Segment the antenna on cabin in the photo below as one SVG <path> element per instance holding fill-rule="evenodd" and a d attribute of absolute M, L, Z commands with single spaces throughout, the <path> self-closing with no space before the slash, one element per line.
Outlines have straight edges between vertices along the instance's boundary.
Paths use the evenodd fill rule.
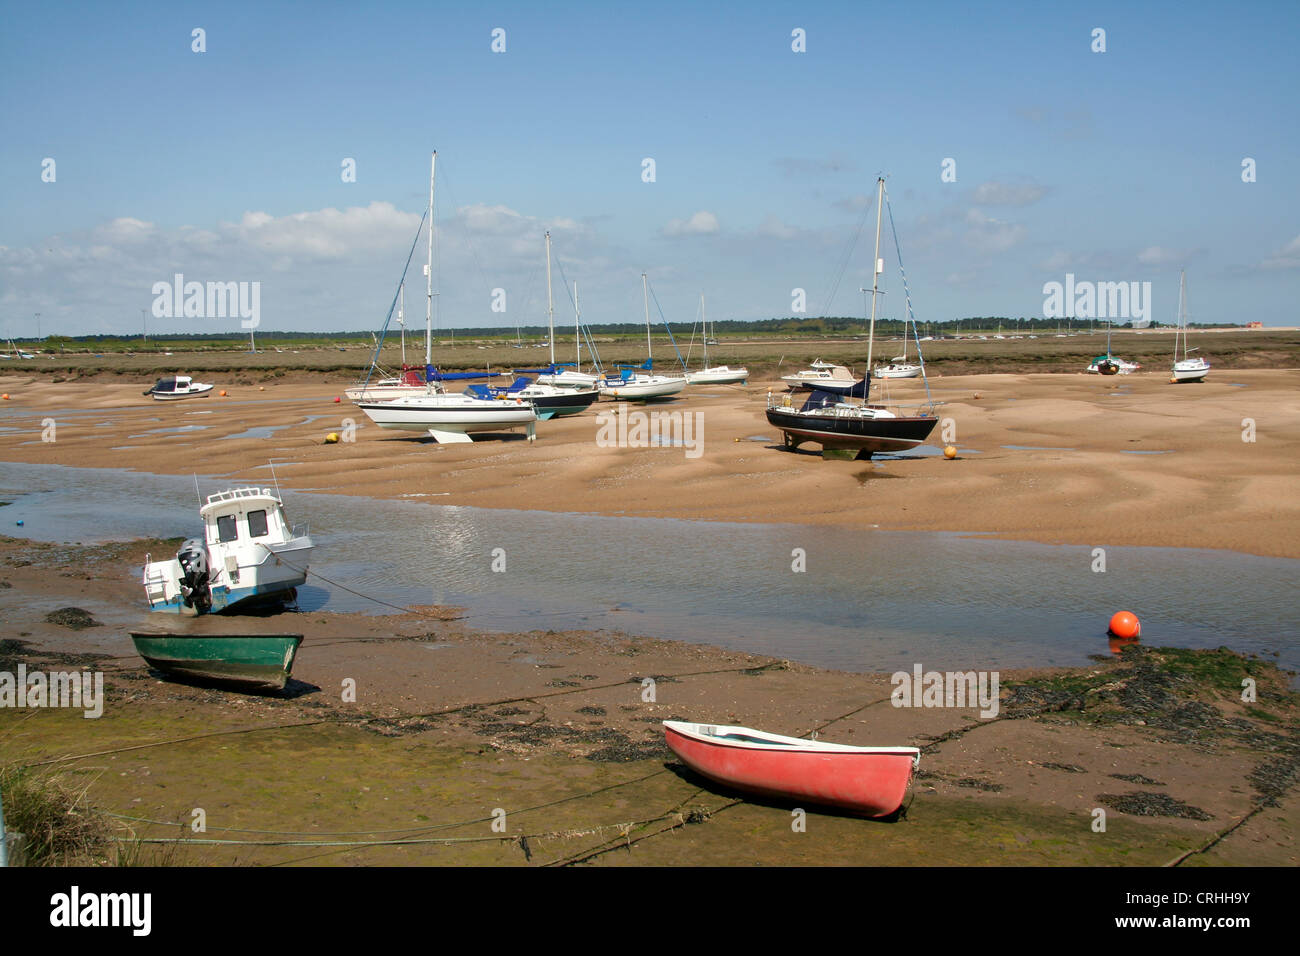
<path fill-rule="evenodd" d="M 278 479 L 275 472 L 273 460 L 268 459 L 268 464 L 271 470 L 273 481 L 276 491 L 276 497 L 283 503 L 282 495 L 278 485 Z"/>

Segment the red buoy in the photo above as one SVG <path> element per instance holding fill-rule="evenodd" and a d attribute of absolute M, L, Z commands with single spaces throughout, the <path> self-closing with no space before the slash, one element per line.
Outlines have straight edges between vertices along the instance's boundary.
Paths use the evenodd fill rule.
<path fill-rule="evenodd" d="M 1140 635 L 1140 622 L 1136 615 L 1128 611 L 1118 611 L 1111 617 L 1109 624 L 1109 632 L 1116 637 L 1124 639 L 1134 639 Z"/>

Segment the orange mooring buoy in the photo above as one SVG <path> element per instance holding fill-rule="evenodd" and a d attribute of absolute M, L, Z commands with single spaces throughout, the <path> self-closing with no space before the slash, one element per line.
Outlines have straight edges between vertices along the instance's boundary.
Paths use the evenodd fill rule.
<path fill-rule="evenodd" d="M 950 460 L 956 458 L 957 454 L 957 450 L 955 446 L 951 445 L 947 445 L 943 450 L 944 458 Z"/>
<path fill-rule="evenodd" d="M 226 397 L 227 395 L 227 391 L 222 389 L 219 393 L 220 398 L 221 397 Z"/>
<path fill-rule="evenodd" d="M 1119 638 L 1126 639 L 1133 639 L 1140 636 L 1140 622 L 1136 615 L 1128 611 L 1118 611 L 1111 617 L 1109 624 L 1109 633 Z"/>

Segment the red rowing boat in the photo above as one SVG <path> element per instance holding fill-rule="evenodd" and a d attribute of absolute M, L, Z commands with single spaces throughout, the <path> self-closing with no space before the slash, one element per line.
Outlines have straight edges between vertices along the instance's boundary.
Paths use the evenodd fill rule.
<path fill-rule="evenodd" d="M 664 721 L 666 743 L 690 768 L 713 781 L 745 791 L 786 800 L 804 800 L 873 817 L 887 817 L 900 809 L 910 778 L 919 763 L 920 750 L 912 747 L 858 747 L 777 735 L 742 727 Z"/>

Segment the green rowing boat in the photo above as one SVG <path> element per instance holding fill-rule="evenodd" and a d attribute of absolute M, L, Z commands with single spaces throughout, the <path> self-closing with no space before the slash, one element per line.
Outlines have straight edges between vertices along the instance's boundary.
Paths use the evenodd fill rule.
<path fill-rule="evenodd" d="M 283 689 L 289 677 L 298 648 L 304 637 L 300 634 L 244 634 L 196 635 L 156 632 L 131 632 L 135 649 L 149 665 L 164 673 L 190 680 L 217 682 L 249 686 L 261 689 Z"/>

